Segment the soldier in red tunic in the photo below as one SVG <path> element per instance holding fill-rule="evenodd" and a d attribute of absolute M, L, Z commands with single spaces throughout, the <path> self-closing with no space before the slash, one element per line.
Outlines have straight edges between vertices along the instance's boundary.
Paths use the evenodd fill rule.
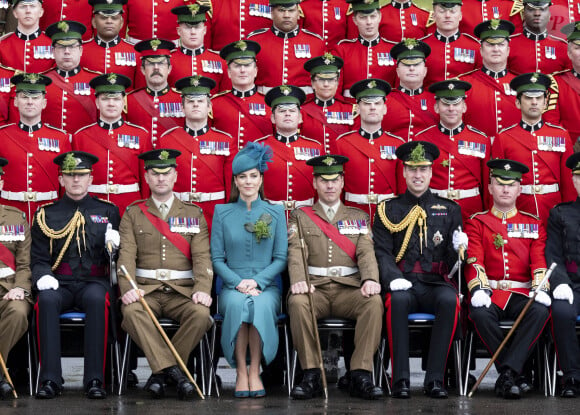
<path fill-rule="evenodd" d="M 232 84 L 232 90 L 215 95 L 212 99 L 213 117 L 213 126 L 231 135 L 236 143 L 238 150 L 245 146 L 247 142 L 252 141 L 272 133 L 271 110 L 265 103 L 264 95 L 259 92 L 255 82 L 257 74 L 257 56 L 261 49 L 258 43 L 248 40 L 240 40 L 225 46 L 220 52 L 220 56 L 227 62 L 228 75 Z"/>
<path fill-rule="evenodd" d="M 435 111 L 439 116 L 439 123 L 424 130 L 416 135 L 416 139 L 433 143 L 440 149 L 440 156 L 437 161 L 432 167 L 431 191 L 441 196 L 454 200 L 460 205 L 464 221 L 473 214 L 482 210 L 487 193 L 488 171 L 486 164 L 490 157 L 491 149 L 490 139 L 480 131 L 463 123 L 463 115 L 466 111 L 465 96 L 471 85 L 467 82 L 455 80 L 448 80 L 432 84 L 429 89 L 436 97 Z"/>
<path fill-rule="evenodd" d="M 427 25 L 430 15 L 429 11 L 414 4 L 412 0 L 392 0 L 380 9 L 382 17 L 379 30 L 381 37 L 393 42 L 400 42 L 408 38 L 421 38 L 428 34 Z"/>
<path fill-rule="evenodd" d="M 520 12 L 521 3 L 513 0 L 463 0 L 462 8 L 467 11 L 463 16 L 459 28 L 462 33 L 474 34 L 475 28 L 481 23 L 486 21 L 499 19 L 508 20 L 517 28 L 516 32 L 520 32 L 522 28 L 522 22 Z"/>
<path fill-rule="evenodd" d="M 337 154 L 348 155 L 350 162 L 345 168 L 344 177 L 345 185 L 345 204 L 364 210 L 373 221 L 377 205 L 384 200 L 391 198 L 405 190 L 404 179 L 401 174 L 402 166 L 395 154 L 396 149 L 406 142 L 401 138 L 383 131 L 381 125 L 383 118 L 387 113 L 386 97 L 391 90 L 390 84 L 382 80 L 372 78 L 356 82 L 351 89 L 351 95 L 356 98 L 360 114 L 360 128 L 340 136 L 337 140 L 335 146 Z"/>
<path fill-rule="evenodd" d="M 399 84 L 391 93 L 387 100 L 389 115 L 383 119 L 383 128 L 407 141 L 412 141 L 417 133 L 437 122 L 437 118 L 434 112 L 435 100 L 433 94 L 424 87 L 424 81 L 427 71 L 425 60 L 430 53 L 430 47 L 424 42 L 409 38 L 395 45 L 391 51 L 391 55 L 397 62 L 396 68 Z"/>
<path fill-rule="evenodd" d="M 203 213 L 210 229 L 215 205 L 225 202 L 229 196 L 230 185 L 232 181 L 231 164 L 238 148 L 231 136 L 208 125 L 208 115 L 212 109 L 209 91 L 215 87 L 215 81 L 210 78 L 195 76 L 184 78 L 178 81 L 175 86 L 182 96 L 182 105 L 185 116 L 185 122 L 183 126 L 176 127 L 163 134 L 159 140 L 158 147 L 175 149 L 181 152 L 181 158 L 177 168 L 178 178 L 174 188 L 175 195 L 182 201 L 195 203 L 203 209 Z"/>
<path fill-rule="evenodd" d="M 303 120 L 301 132 L 305 137 L 314 137 L 324 145 L 324 152 L 327 154 L 335 152 L 335 142 L 338 136 L 358 128 L 359 121 L 355 105 L 345 100 L 337 93 L 340 70 L 343 66 L 343 60 L 327 52 L 323 55 L 307 61 L 304 66 L 311 75 L 311 84 L 314 91 L 314 97 L 307 100 L 301 109 Z"/>
<path fill-rule="evenodd" d="M 127 111 L 126 120 L 142 126 L 150 132 L 153 147 L 157 147 L 158 138 L 165 132 L 182 124 L 184 116 L 181 101 L 181 95 L 171 88 L 167 79 L 173 68 L 171 64 L 171 52 L 175 47 L 174 43 L 166 40 L 158 39 L 152 39 L 139 42 L 134 46 L 140 57 L 140 72 L 146 81 L 146 86 L 132 91 L 127 95 Z"/>
<path fill-rule="evenodd" d="M 44 11 L 43 9 L 42 0 L 14 0 L 12 12 L 17 21 L 17 26 L 15 32 L 6 34 L 0 38 L 0 62 L 4 65 L 28 73 L 39 73 L 47 70 L 54 66 L 54 58 L 50 38 L 42 32 L 39 26 L 39 21 Z"/>
<path fill-rule="evenodd" d="M 13 206 L 23 211 L 30 220 L 38 207 L 46 203 L 57 199 L 60 186 L 58 180 L 58 168 L 53 162 L 55 155 L 70 151 L 70 135 L 41 121 L 41 115 L 47 105 L 46 88 L 51 82 L 50 78 L 36 74 L 21 74 L 13 77 L 11 81 L 15 86 L 15 93 L 14 105 L 18 112 L 18 121 L 7 125 L 0 128 L 0 156 L 11 159 L 9 173 L 4 180 L 4 186 L 1 193 L 2 204 Z"/>
<path fill-rule="evenodd" d="M 110 73 L 97 76 L 91 80 L 90 85 L 95 91 L 97 107 L 99 111 L 99 118 L 97 122 L 86 126 L 77 131 L 73 136 L 72 143 L 73 150 L 84 151 L 90 150 L 92 154 L 97 156 L 101 161 L 93 170 L 93 182 L 88 189 L 89 193 L 111 202 L 118 206 L 120 212 L 124 213 L 127 207 L 136 200 L 146 197 L 147 193 L 142 191 L 144 182 L 142 176 L 143 167 L 136 156 L 152 149 L 149 132 L 142 127 L 124 121 L 122 115 L 125 99 L 126 90 L 131 84 L 130 79 L 120 74 Z"/>
<path fill-rule="evenodd" d="M 528 296 L 540 283 L 546 271 L 544 252 L 546 241 L 546 232 L 542 222 L 538 217 L 516 209 L 516 200 L 520 194 L 522 175 L 529 171 L 528 167 L 515 161 L 504 159 L 498 159 L 487 162 L 491 172 L 489 190 L 493 198 L 493 206 L 489 211 L 478 213 L 466 222 L 465 229 L 469 239 L 468 255 L 465 276 L 471 297 L 469 317 L 482 341 L 492 354 L 497 350 L 504 337 L 498 321 L 507 319 L 512 320 L 518 316 L 528 301 Z M 501 351 L 495 363 L 499 376 L 495 385 L 495 393 L 503 398 L 517 399 L 530 388 L 522 374 L 524 365 L 549 317 L 551 300 L 546 286 L 537 295 L 513 336 L 510 344 Z"/>
<path fill-rule="evenodd" d="M 510 84 L 511 88 L 517 92 L 516 105 L 521 111 L 521 122 L 501 131 L 494 141 L 492 147 L 491 158 L 508 158 L 522 163 L 531 167 L 531 172 L 523 175 L 521 188 L 522 194 L 518 199 L 517 205 L 520 210 L 526 211 L 538 216 L 546 223 L 550 209 L 558 203 L 570 201 L 576 198 L 576 193 L 570 176 L 565 166 L 565 161 L 573 152 L 573 146 L 567 131 L 559 126 L 545 122 L 542 118 L 542 113 L 546 105 L 547 89 L 550 85 L 550 79 L 547 75 L 534 73 L 520 75 L 514 78 Z"/>
<path fill-rule="evenodd" d="M 396 80 L 395 63 L 389 52 L 395 43 L 382 38 L 379 33 L 379 27 L 381 20 L 379 1 L 355 0 L 348 0 L 352 5 L 353 15 L 352 19 L 358 30 L 358 38 L 341 40 L 332 53 L 341 58 L 345 63 L 344 69 L 341 74 L 340 84 L 338 89 L 339 93 L 348 98 L 355 98 L 350 96 L 350 89 L 353 84 L 363 79 L 372 78 L 382 79 L 394 85 Z"/>
<path fill-rule="evenodd" d="M 92 12 L 90 7 L 87 7 L 87 0 L 42 0 L 44 7 L 44 12 L 40 20 L 40 29 L 45 30 L 49 25 L 62 20 L 70 20 L 77 21 L 89 28 L 91 25 Z M 91 38 L 91 31 L 87 31 L 83 36 L 83 40 L 86 41 Z"/>
<path fill-rule="evenodd" d="M 12 85 L 10 82 L 10 78 L 15 75 L 15 71 L 11 68 L 5 67 L 0 64 L 0 126 L 4 125 L 8 123 L 10 112 L 10 103 L 12 91 Z"/>
<path fill-rule="evenodd" d="M 318 34 L 323 38 L 325 47 L 328 50 L 332 49 L 340 40 L 347 38 L 347 12 L 349 8 L 348 4 L 343 0 L 303 0 L 299 7 L 303 10 L 304 17 L 301 26 L 311 32 Z"/>
<path fill-rule="evenodd" d="M 515 105 L 515 92 L 511 88 L 509 84 L 515 76 L 507 67 L 508 57 L 510 50 L 510 43 L 509 36 L 514 30 L 513 24 L 505 20 L 491 20 L 478 25 L 475 30 L 475 35 L 481 39 L 481 53 L 483 64 L 482 68 L 463 75 L 459 79 L 471 83 L 472 89 L 467 94 L 467 111 L 464 118 L 466 123 L 482 131 L 490 138 L 495 136 L 501 130 L 518 122 L 521 114 Z"/>

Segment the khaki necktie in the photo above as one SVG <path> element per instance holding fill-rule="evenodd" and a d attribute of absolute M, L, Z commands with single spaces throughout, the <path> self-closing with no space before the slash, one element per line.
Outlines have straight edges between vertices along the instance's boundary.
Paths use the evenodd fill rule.
<path fill-rule="evenodd" d="M 168 206 L 164 203 L 163 202 L 160 206 L 160 212 L 162 216 L 163 219 L 166 219 L 168 212 Z"/>
<path fill-rule="evenodd" d="M 334 209 L 331 207 L 329 207 L 327 211 L 327 215 L 328 219 L 332 221 L 335 214 Z"/>

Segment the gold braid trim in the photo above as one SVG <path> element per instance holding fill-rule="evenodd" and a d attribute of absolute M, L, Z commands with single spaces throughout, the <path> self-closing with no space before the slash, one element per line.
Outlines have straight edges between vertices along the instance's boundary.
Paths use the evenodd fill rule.
<path fill-rule="evenodd" d="M 86 250 L 85 230 L 84 227 L 85 223 L 85 219 L 81 212 L 77 210 L 67 225 L 60 230 L 56 231 L 47 226 L 45 218 L 45 211 L 43 207 L 38 211 L 37 220 L 39 226 L 44 235 L 50 238 L 50 252 L 52 256 L 52 241 L 55 239 L 67 238 L 64 245 L 51 269 L 53 271 L 58 268 L 66 251 L 70 245 L 73 237 L 76 232 L 76 238 L 79 251 L 79 255 L 81 255 L 81 249 L 79 231 L 82 227 L 83 244 Z"/>
<path fill-rule="evenodd" d="M 385 203 L 382 203 L 377 210 L 382 223 L 392 234 L 406 229 L 405 236 L 400 250 L 395 260 L 398 263 L 404 255 L 407 249 L 415 225 L 419 225 L 420 248 L 422 254 L 423 234 L 425 235 L 425 244 L 427 247 L 427 242 L 426 238 L 427 234 L 427 227 L 426 220 L 427 216 L 425 210 L 418 205 L 415 205 L 401 222 L 397 224 L 393 224 L 387 217 L 385 213 Z"/>

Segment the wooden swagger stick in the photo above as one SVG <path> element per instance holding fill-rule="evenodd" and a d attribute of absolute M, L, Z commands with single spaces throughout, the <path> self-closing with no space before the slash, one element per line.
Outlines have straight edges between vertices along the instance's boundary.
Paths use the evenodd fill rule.
<path fill-rule="evenodd" d="M 13 395 L 17 400 L 18 396 L 13 383 L 10 377 L 8 370 L 6 366 L 5 361 L 0 352 L 0 365 L 4 374 L 6 382 L 11 386 Z"/>
<path fill-rule="evenodd" d="M 553 271 L 556 267 L 556 263 L 552 263 L 550 267 L 534 292 L 533 296 L 528 301 L 517 318 L 512 327 L 498 348 L 470 391 L 468 397 L 472 397 L 472 396 L 493 364 L 508 341 L 534 301 L 538 293 L 545 285 L 548 281 Z"/>
<path fill-rule="evenodd" d="M 317 321 L 313 305 L 313 301 L 311 287 L 312 289 L 308 268 L 306 249 L 306 244 L 303 236 L 301 224 L 299 218 L 297 218 L 298 235 L 300 242 L 305 275 L 307 286 L 307 294 L 314 332 L 317 351 L 320 364 L 319 368 L 321 371 L 321 376 L 325 399 L 328 400 L 328 391 L 327 382 L 323 360 Z"/>
<path fill-rule="evenodd" d="M 163 329 L 144 298 L 136 284 L 124 265 L 121 265 L 120 267 L 125 277 L 129 282 L 139 297 L 139 300 L 145 310 L 152 320 L 157 329 L 171 351 L 183 372 L 184 372 L 188 379 L 195 387 L 201 399 L 205 399 L 197 384 L 193 378 L 186 365 L 181 358 L 172 343 Z"/>

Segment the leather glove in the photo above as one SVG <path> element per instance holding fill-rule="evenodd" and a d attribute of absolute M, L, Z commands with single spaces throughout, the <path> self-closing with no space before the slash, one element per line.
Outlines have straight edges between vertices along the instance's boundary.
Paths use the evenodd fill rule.
<path fill-rule="evenodd" d="M 483 290 L 478 290 L 476 291 L 475 291 L 471 298 L 471 305 L 476 308 L 483 307 L 489 308 L 491 304 L 491 299 L 487 292 Z"/>
<path fill-rule="evenodd" d="M 105 243 L 106 245 L 111 244 L 113 249 L 117 249 L 119 247 L 120 243 L 120 236 L 118 231 L 113 229 L 112 230 L 112 225 L 110 223 L 107 225 L 107 229 L 105 235 Z"/>
<path fill-rule="evenodd" d="M 565 300 L 569 302 L 569 304 L 573 304 L 574 299 L 574 295 L 572 290 L 570 286 L 567 284 L 560 284 L 553 290 L 552 295 L 554 299 L 559 300 Z"/>
<path fill-rule="evenodd" d="M 59 286 L 59 283 L 57 279 L 50 275 L 44 275 L 37 281 L 36 285 L 38 290 L 42 291 L 50 289 L 57 290 Z"/>
<path fill-rule="evenodd" d="M 535 298 L 535 302 L 537 302 L 547 307 L 550 307 L 551 303 L 551 299 L 549 295 L 547 293 L 543 291 L 539 291 L 536 296 Z M 529 296 L 532 297 L 534 292 L 532 292 L 534 291 L 530 292 Z"/>
<path fill-rule="evenodd" d="M 404 291 L 409 289 L 412 287 L 412 283 L 409 281 L 403 278 L 398 278 L 391 281 L 389 286 L 391 291 Z"/>
<path fill-rule="evenodd" d="M 466 233 L 458 230 L 453 231 L 452 241 L 453 247 L 456 252 L 458 252 L 461 245 L 462 246 L 466 249 L 467 249 L 468 245 L 468 237 Z"/>

